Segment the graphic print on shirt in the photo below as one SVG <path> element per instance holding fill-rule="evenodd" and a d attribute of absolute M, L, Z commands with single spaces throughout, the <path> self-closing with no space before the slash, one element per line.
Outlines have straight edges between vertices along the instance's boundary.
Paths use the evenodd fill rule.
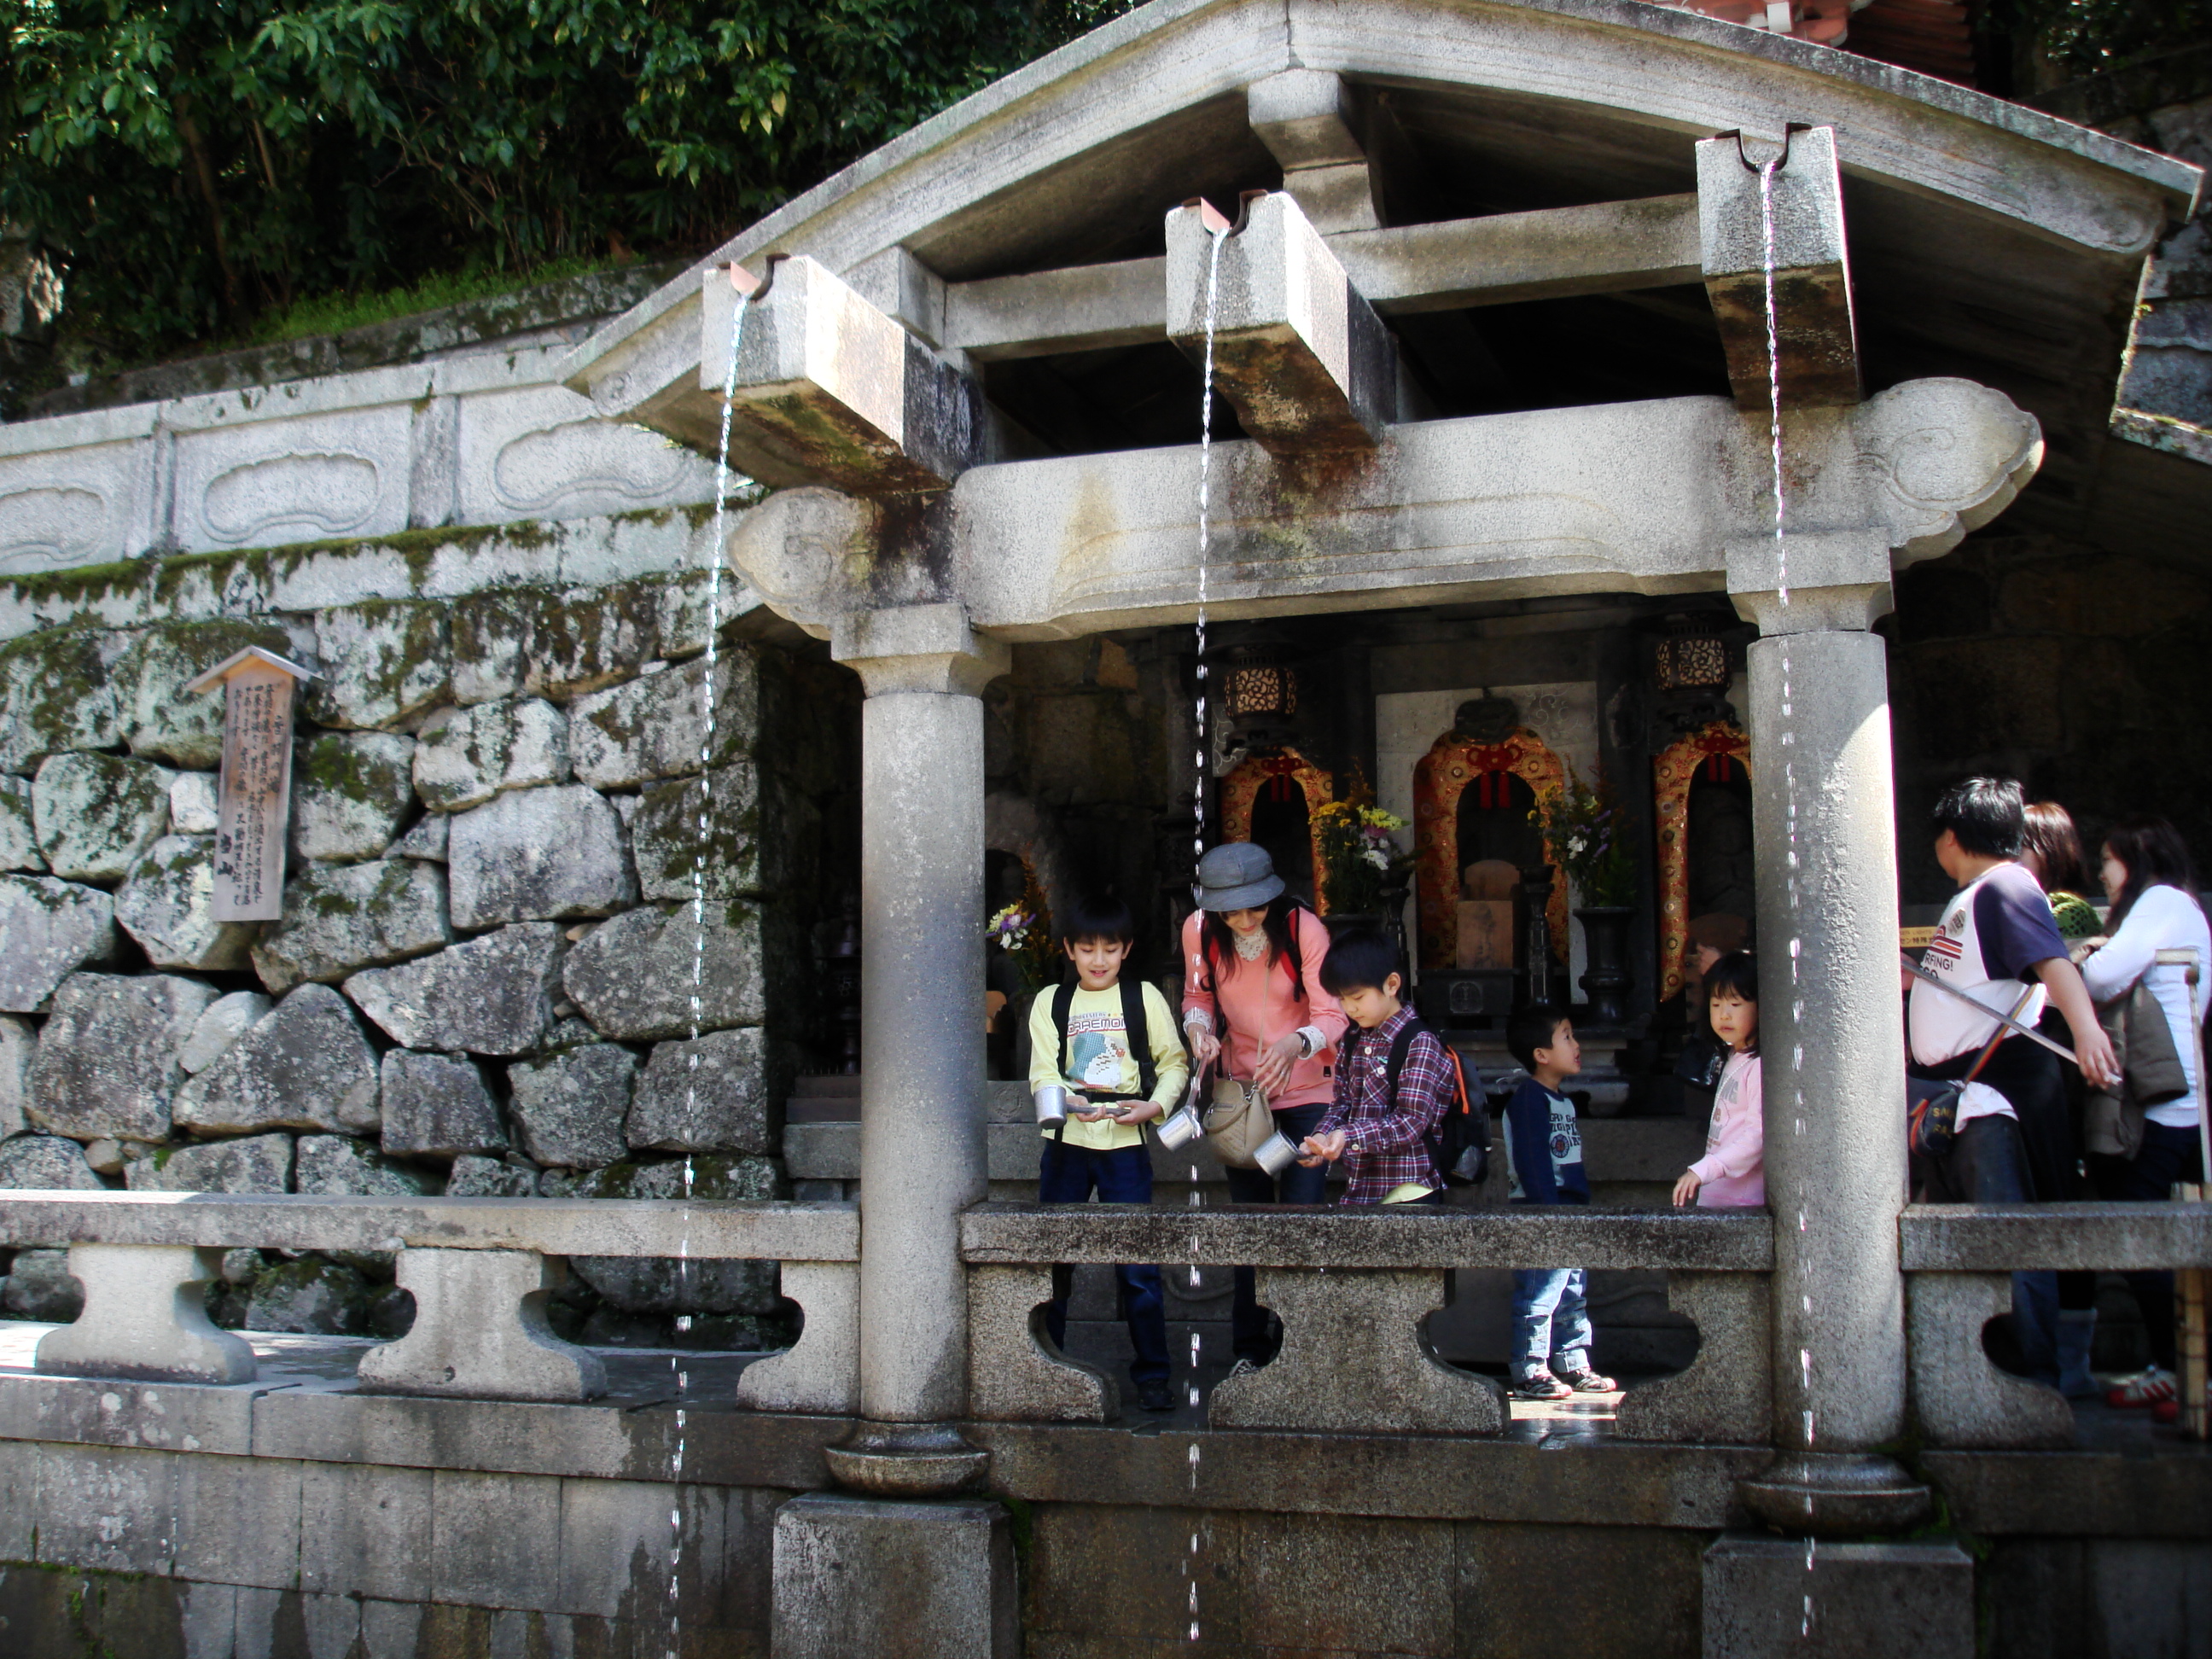
<path fill-rule="evenodd" d="M 1543 1089 L 1544 1103 L 1547 1112 L 1545 1146 L 1556 1188 L 1562 1191 L 1583 1192 L 1584 1185 L 1582 1180 L 1583 1144 L 1573 1101 Z M 1510 1111 L 1505 1124 L 1511 1200 L 1522 1200 L 1531 1196 L 1523 1184 L 1519 1159 L 1514 1156 L 1515 1126 Z M 1523 1089 L 1541 1087 L 1532 1083 L 1524 1083 Z"/>
<path fill-rule="evenodd" d="M 1911 1057 L 1923 1065 L 1937 1064 L 1981 1047 L 1999 1027 L 1996 1014 L 2010 1012 L 2033 979 L 2034 963 L 2067 955 L 2049 905 L 2034 878 L 2020 865 L 1996 866 L 1954 896 L 1922 960 L 1924 971 L 1969 998 L 1972 1003 L 1917 981 L 1911 990 L 1910 1015 Z M 2039 985 L 2018 1018 L 2032 1027 L 2041 1016 L 2045 994 Z"/>
<path fill-rule="evenodd" d="M 1072 1012 L 1068 1024 L 1068 1076 L 1085 1088 L 1119 1091 L 1133 1086 L 1127 1080 L 1133 1069 L 1123 1024 L 1118 1012 L 1114 1013 Z"/>

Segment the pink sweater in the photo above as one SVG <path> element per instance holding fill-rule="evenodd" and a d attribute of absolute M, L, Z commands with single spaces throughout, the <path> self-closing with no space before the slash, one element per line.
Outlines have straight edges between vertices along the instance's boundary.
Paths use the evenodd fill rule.
<path fill-rule="evenodd" d="M 1701 1180 L 1697 1202 L 1699 1207 L 1758 1206 L 1765 1203 L 1763 1169 L 1763 1091 L 1759 1056 L 1738 1053 L 1729 1056 L 1717 1089 L 1705 1157 L 1689 1167 Z"/>
<path fill-rule="evenodd" d="M 1261 1048 L 1310 1024 L 1322 1032 L 1322 1048 L 1295 1064 L 1288 1089 L 1267 1103 L 1275 1110 L 1332 1101 L 1335 1045 L 1349 1024 L 1334 998 L 1322 989 L 1318 974 L 1330 942 L 1325 926 L 1310 913 L 1297 909 L 1291 917 L 1303 969 L 1303 984 L 1294 992 L 1288 963 L 1246 962 L 1231 952 L 1223 966 L 1218 1002 L 1230 1030 L 1224 1041 L 1227 1075 L 1250 1079 Z M 1202 946 L 1203 912 L 1194 912 L 1186 921 L 1182 939 L 1187 983 L 1182 1006 L 1186 1022 L 1194 1010 L 1213 1018 L 1214 987 Z"/>

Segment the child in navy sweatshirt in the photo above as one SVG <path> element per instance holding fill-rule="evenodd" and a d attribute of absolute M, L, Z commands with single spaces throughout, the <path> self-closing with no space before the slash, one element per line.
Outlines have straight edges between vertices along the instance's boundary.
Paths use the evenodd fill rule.
<path fill-rule="evenodd" d="M 1508 1048 L 1529 1073 L 1505 1108 L 1504 1126 L 1513 1203 L 1528 1205 L 1589 1204 L 1589 1196 L 1575 1108 L 1559 1085 L 1581 1070 L 1581 1054 L 1570 1020 L 1555 1005 L 1538 1004 L 1519 1010 L 1508 1020 Z M 1587 1312 L 1587 1270 L 1577 1267 L 1515 1271 L 1515 1340 L 1510 1364 L 1511 1393 L 1519 1397 L 1547 1401 L 1613 1390 L 1614 1382 L 1590 1369 L 1588 1354 L 1593 1335 Z"/>

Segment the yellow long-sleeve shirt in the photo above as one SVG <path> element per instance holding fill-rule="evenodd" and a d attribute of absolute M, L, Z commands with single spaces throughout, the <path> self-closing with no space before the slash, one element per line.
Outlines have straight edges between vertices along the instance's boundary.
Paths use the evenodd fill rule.
<path fill-rule="evenodd" d="M 1133 1095 L 1139 1091 L 1140 1071 L 1124 1027 L 1121 988 L 1118 984 L 1099 992 L 1078 988 L 1070 1006 L 1066 1045 L 1062 1051 L 1052 1014 L 1057 988 L 1046 988 L 1033 1000 L 1029 1020 L 1032 1050 L 1031 1089 L 1056 1083 L 1073 1090 L 1086 1086 Z M 1172 1108 L 1188 1083 L 1188 1064 L 1174 1018 L 1164 997 L 1149 981 L 1139 987 L 1157 1079 L 1150 1099 Z M 1097 1150 L 1113 1150 L 1142 1142 L 1141 1127 L 1109 1121 L 1080 1122 L 1071 1112 L 1065 1127 L 1065 1142 Z"/>

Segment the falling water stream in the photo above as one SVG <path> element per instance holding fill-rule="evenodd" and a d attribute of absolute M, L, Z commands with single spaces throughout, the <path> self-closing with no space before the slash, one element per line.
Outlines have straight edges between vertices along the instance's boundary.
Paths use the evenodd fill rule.
<path fill-rule="evenodd" d="M 1776 283 L 1774 180 L 1789 155 L 1786 131 L 1782 152 L 1758 167 L 1762 234 L 1762 263 L 1768 368 L 1771 464 L 1778 605 L 1786 612 L 1790 602 L 1787 566 L 1786 507 Z M 1797 1030 L 1805 1012 L 1802 992 L 1802 942 L 1797 926 L 1800 878 L 1790 632 L 1782 632 L 1779 747 L 1783 753 L 1786 842 L 1787 948 L 1793 1033 Z M 1795 1136 L 1803 1135 L 1802 1042 L 1796 1042 L 1789 1059 L 1789 1085 Z M 1816 1429 L 1811 1401 L 1812 1362 L 1809 1344 L 1800 1347 L 1800 1380 L 1805 1402 L 1802 1418 L 1805 1449 L 1813 1450 Z M 1809 1639 L 1814 1613 L 1810 1576 L 1815 1566 L 1816 1540 L 1809 1533 L 1805 1540 L 1805 1564 L 1808 1577 L 1802 1602 L 1800 1639 Z M 1802 1295 L 1803 1330 L 1810 1328 L 1811 1304 L 1809 1291 Z M 1802 1237 L 1807 1231 L 1807 1216 L 1801 1205 L 1796 1220 Z"/>
<path fill-rule="evenodd" d="M 734 263 L 730 268 L 735 305 L 723 386 L 716 466 L 712 534 L 707 546 L 707 629 L 701 688 L 700 803 L 693 872 L 694 961 L 690 989 L 686 1120 L 696 1121 L 697 1075 L 702 1023 L 707 860 L 711 835 L 714 783 L 713 765 L 718 714 L 717 681 L 725 520 L 731 479 L 728 459 L 738 362 L 750 300 Z M 669 1364 L 676 1382 L 676 1440 L 672 1465 L 671 1549 L 668 1583 L 670 1637 L 665 1659 L 678 1659 L 681 1644 L 680 1571 L 683 1553 L 681 1483 L 685 1455 L 689 1373 L 672 1351 Z M 683 1192 L 686 1206 L 678 1249 L 679 1294 L 690 1290 L 689 1226 L 696 1172 L 693 1154 L 687 1151 L 684 1160 Z M 690 1315 L 678 1315 L 675 1322 L 678 1334 L 688 1333 L 693 1325 Z"/>
<path fill-rule="evenodd" d="M 1196 688 L 1194 696 L 1194 902 L 1200 897 L 1195 866 L 1205 852 L 1206 782 L 1209 768 L 1207 629 L 1212 424 L 1214 398 L 1213 377 L 1220 254 L 1229 230 L 1228 223 L 1211 224 L 1207 209 L 1198 209 L 1210 239 L 1205 301 L 1197 537 Z M 1189 1641 L 1200 1639 L 1197 1572 L 1200 1533 L 1194 1530 L 1184 1566 L 1188 1578 Z M 1187 1398 L 1194 1409 L 1200 1405 L 1202 1336 L 1194 1328 L 1191 1334 Z M 1190 1490 L 1196 1492 L 1202 1451 L 1195 1437 L 1188 1449 Z M 1190 1285 L 1194 1290 L 1201 1283 L 1195 1235 L 1191 1241 Z M 1202 1205 L 1197 1166 L 1190 1166 L 1190 1206 Z"/>

